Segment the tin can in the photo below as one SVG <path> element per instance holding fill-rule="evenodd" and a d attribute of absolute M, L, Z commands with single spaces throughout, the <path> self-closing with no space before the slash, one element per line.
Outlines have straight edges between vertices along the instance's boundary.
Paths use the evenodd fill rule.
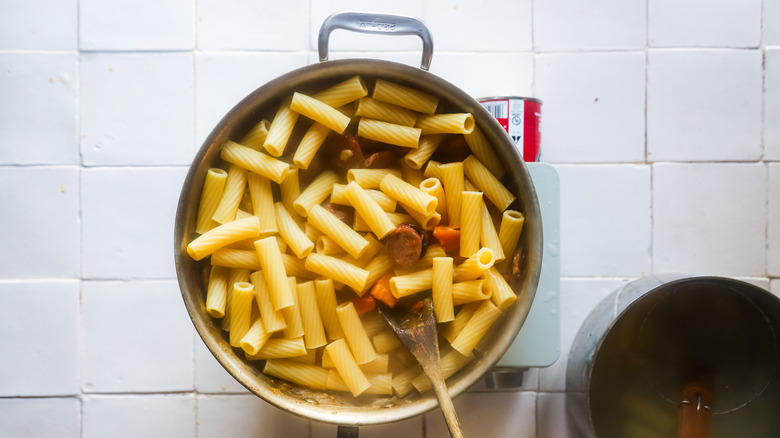
<path fill-rule="evenodd" d="M 477 99 L 483 107 L 497 119 L 513 141 L 526 162 L 532 162 L 539 161 L 540 155 L 541 129 L 541 111 L 542 101 L 534 98 L 511 96 L 495 96 Z"/>

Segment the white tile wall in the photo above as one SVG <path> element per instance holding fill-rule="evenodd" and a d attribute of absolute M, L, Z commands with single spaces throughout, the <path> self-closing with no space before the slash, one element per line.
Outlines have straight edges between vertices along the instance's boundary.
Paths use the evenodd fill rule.
<path fill-rule="evenodd" d="M 727 0 L 648 0 L 648 43 L 654 47 L 759 47 L 761 35 L 761 18 L 762 4 L 771 4 L 773 1 L 743 0 L 737 3 Z"/>
<path fill-rule="evenodd" d="M 75 397 L 67 398 L 12 398 L 0 399 L 0 435 L 10 437 L 43 438 L 55 436 L 65 438 L 80 438 L 80 412 L 81 408 L 79 399 Z"/>
<path fill-rule="evenodd" d="M 766 231 L 767 227 L 766 204 L 766 166 L 760 163 L 721 163 L 691 164 L 664 163 L 653 166 L 653 263 L 655 272 L 705 273 L 738 276 L 766 276 Z"/>
<path fill-rule="evenodd" d="M 76 115 L 79 77 L 77 55 L 73 53 L 0 53 L 0 70 L 3 74 L 3 79 L 0 83 L 0 133 L 0 164 L 78 164 L 77 119 Z"/>
<path fill-rule="evenodd" d="M 553 0 L 535 2 L 533 14 L 534 22 L 534 51 L 621 50 L 642 50 L 646 47 L 647 33 L 647 0 L 629 2 L 618 0 L 602 0 L 587 2 L 582 2 L 575 0 Z"/>
<path fill-rule="evenodd" d="M 221 116 L 250 91 L 282 73 L 317 61 L 316 38 L 322 20 L 336 10 L 361 9 L 423 17 L 433 32 L 435 51 L 431 71 L 477 97 L 500 94 L 533 96 L 543 99 L 542 159 L 555 164 L 561 179 L 561 356 L 550 368 L 529 371 L 519 392 L 488 393 L 479 385 L 456 401 L 468 434 L 495 437 L 575 437 L 565 420 L 565 376 L 568 352 L 582 321 L 601 299 L 629 280 L 651 273 L 678 272 L 730 275 L 780 294 L 780 8 L 774 0 L 651 0 L 628 2 L 613 0 L 497 0 L 470 2 L 424 0 L 378 1 L 122 0 L 108 3 L 97 0 L 0 0 L 0 226 L 6 231 L 0 241 L 0 349 L 15 352 L 0 359 L 0 436 L 326 437 L 335 435 L 335 427 L 294 417 L 252 396 L 223 370 L 197 336 L 181 303 L 171 255 L 173 220 L 181 182 L 197 148 Z M 330 59 L 361 57 L 386 59 L 419 66 L 421 41 L 413 36 L 393 38 L 336 31 L 330 37 Z M 398 423 L 360 429 L 364 437 L 446 437 L 439 411 Z"/>
<path fill-rule="evenodd" d="M 113 437 L 117 438 L 152 437 L 195 438 L 195 397 L 191 394 L 176 394 L 174 395 L 113 395 L 109 396 L 93 395 L 84 397 L 83 404 L 82 436 L 89 438 Z"/>
<path fill-rule="evenodd" d="M 123 51 L 146 50 L 186 50 L 194 48 L 194 34 L 195 26 L 194 19 L 195 3 L 190 0 L 119 0 L 108 2 L 97 0 L 79 0 L 79 40 L 81 50 L 102 50 Z"/>
<path fill-rule="evenodd" d="M 0 9 L 4 12 L 0 16 L 0 50 L 9 49 L 57 50 L 73 50 L 77 48 L 78 0 L 33 0 L 21 2 L 13 0 L 1 0 Z"/>
<path fill-rule="evenodd" d="M 182 303 L 177 283 L 172 280 L 123 282 L 88 281 L 82 282 L 81 305 L 81 380 L 84 392 L 97 393 L 137 392 L 168 392 L 193 390 L 193 329 Z"/>
<path fill-rule="evenodd" d="M 535 75 L 537 94 L 544 102 L 543 108 L 542 159 L 549 162 L 636 162 L 645 160 L 645 54 L 641 52 L 600 52 L 592 53 L 540 54 L 536 56 Z"/>
<path fill-rule="evenodd" d="M 753 161 L 761 158 L 762 55 L 760 51 L 730 50 L 687 50 L 650 50 L 648 54 L 647 95 L 647 143 L 648 159 L 652 161 Z"/>

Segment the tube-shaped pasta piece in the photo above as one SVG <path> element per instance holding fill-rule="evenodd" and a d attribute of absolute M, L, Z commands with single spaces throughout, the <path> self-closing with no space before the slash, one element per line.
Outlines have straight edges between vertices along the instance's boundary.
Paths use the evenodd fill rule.
<path fill-rule="evenodd" d="M 271 299 L 274 309 L 279 310 L 294 305 L 293 293 L 290 289 L 284 264 L 276 242 L 275 238 L 271 237 L 256 240 L 255 245 Z"/>
<path fill-rule="evenodd" d="M 263 146 L 267 137 L 270 125 L 269 121 L 264 119 L 252 128 L 239 142 L 241 144 L 256 150 L 260 150 Z"/>
<path fill-rule="evenodd" d="M 465 134 L 464 137 L 471 151 L 482 164 L 497 178 L 501 178 L 505 173 L 504 167 L 500 160 L 496 155 L 495 152 L 479 127 L 474 127 L 474 130 L 469 134 Z"/>
<path fill-rule="evenodd" d="M 446 253 L 439 244 L 433 244 L 428 247 L 426 252 L 422 257 L 409 267 L 403 267 L 397 266 L 394 271 L 398 275 L 405 275 L 432 267 L 434 257 L 447 257 Z"/>
<path fill-rule="evenodd" d="M 482 247 L 467 259 L 454 268 L 454 281 L 459 282 L 473 280 L 478 278 L 487 270 L 494 265 L 495 259 L 492 249 Z"/>
<path fill-rule="evenodd" d="M 414 111 L 391 104 L 383 102 L 367 97 L 363 97 L 357 103 L 355 115 L 396 124 L 413 127 L 417 119 L 417 115 Z"/>
<path fill-rule="evenodd" d="M 246 169 L 235 165 L 231 165 L 228 170 L 223 190 L 216 208 L 212 215 L 212 219 L 219 224 L 223 224 L 235 220 L 245 189 L 247 181 L 247 173 Z"/>
<path fill-rule="evenodd" d="M 431 289 L 433 280 L 432 275 L 432 269 L 428 269 L 401 276 L 397 276 L 391 277 L 389 284 L 392 293 L 396 298 L 400 298 L 426 290 Z"/>
<path fill-rule="evenodd" d="M 240 347 L 240 341 L 248 331 L 251 324 L 251 318 L 252 302 L 255 294 L 254 287 L 251 283 L 241 282 L 237 282 L 232 285 L 233 291 L 231 299 L 230 332 L 229 340 L 232 347 Z"/>
<path fill-rule="evenodd" d="M 437 206 L 435 211 L 440 214 L 440 222 L 447 223 L 447 204 L 444 189 L 439 179 L 435 178 L 427 178 L 421 182 L 419 186 L 422 191 L 437 198 Z"/>
<path fill-rule="evenodd" d="M 387 372 L 377 373 L 371 373 L 364 370 L 365 376 L 370 384 L 369 388 L 365 390 L 364 394 L 392 395 L 392 374 Z M 328 377 L 328 390 L 349 392 L 349 388 L 339 374 L 335 369 L 330 369 Z"/>
<path fill-rule="evenodd" d="M 369 244 L 363 254 L 358 258 L 347 256 L 341 259 L 358 267 L 364 268 L 369 262 L 373 260 L 378 253 L 385 248 L 384 244 L 376 239 L 371 233 L 367 233 L 363 236 L 369 243 Z"/>
<path fill-rule="evenodd" d="M 441 181 L 443 181 L 442 174 L 440 167 L 442 164 L 438 162 L 433 160 L 429 160 L 427 165 L 425 167 L 423 174 L 425 178 L 431 178 L 431 177 L 439 179 Z"/>
<path fill-rule="evenodd" d="M 454 350 L 440 356 L 440 366 L 443 378 L 447 379 L 453 375 L 469 363 L 473 358 L 470 353 L 466 355 L 461 354 L 459 351 Z M 424 393 L 431 389 L 431 385 L 429 380 L 425 374 L 420 374 L 412 380 L 412 384 L 419 393 Z"/>
<path fill-rule="evenodd" d="M 493 251 L 495 262 L 498 262 L 506 258 L 505 256 L 498 233 L 495 228 L 491 215 L 483 199 L 481 209 L 480 244 L 484 247 L 489 248 Z"/>
<path fill-rule="evenodd" d="M 258 217 L 260 221 L 260 235 L 266 235 L 276 233 L 277 229 L 275 216 L 273 213 L 273 194 L 271 189 L 270 180 L 250 171 L 247 175 L 247 183 L 249 190 L 254 215 Z"/>
<path fill-rule="evenodd" d="M 369 262 L 364 268 L 368 273 L 365 285 L 361 290 L 354 290 L 359 296 L 363 296 L 374 284 L 378 279 L 391 271 L 395 263 L 387 254 L 381 254 Z"/>
<path fill-rule="evenodd" d="M 384 177 L 380 183 L 380 189 L 385 193 L 407 207 L 411 208 L 425 216 L 434 213 L 438 202 L 436 198 L 424 192 L 418 188 L 393 175 L 389 174 Z"/>
<path fill-rule="evenodd" d="M 425 230 L 431 230 L 438 225 L 441 221 L 441 215 L 435 210 L 431 213 L 427 214 L 423 214 L 404 204 L 400 204 L 405 211 Z"/>
<path fill-rule="evenodd" d="M 475 346 L 493 323 L 502 313 L 490 300 L 484 300 L 465 326 L 451 344 L 452 348 L 456 350 L 465 356 L 470 355 Z"/>
<path fill-rule="evenodd" d="M 279 233 L 298 258 L 305 258 L 314 248 L 314 244 L 301 229 L 285 207 L 281 202 L 276 202 L 274 206 L 275 217 L 279 231 Z"/>
<path fill-rule="evenodd" d="M 299 144 L 293 157 L 293 163 L 297 168 L 308 169 L 309 166 L 313 158 L 327 137 L 331 129 L 319 123 L 315 122 L 309 128 L 299 143 Z"/>
<path fill-rule="evenodd" d="M 461 226 L 461 199 L 464 188 L 464 180 L 463 163 L 456 162 L 446 164 L 439 166 L 441 173 L 441 181 L 444 188 L 447 205 L 447 209 L 449 222 L 449 226 L 457 228 Z"/>
<path fill-rule="evenodd" d="M 337 307 L 336 312 L 346 339 L 353 356 L 358 365 L 365 364 L 375 359 L 377 355 L 364 328 L 352 302 L 345 302 Z"/>
<path fill-rule="evenodd" d="M 385 353 L 383 354 L 377 354 L 374 360 L 364 364 L 360 365 L 361 370 L 368 374 L 375 373 L 387 373 L 389 366 L 389 354 Z"/>
<path fill-rule="evenodd" d="M 450 343 L 454 340 L 473 315 L 476 310 L 481 304 L 480 302 L 474 302 L 463 305 L 460 310 L 456 314 L 454 320 L 448 323 L 446 327 L 441 332 L 443 337 Z"/>
<path fill-rule="evenodd" d="M 305 261 L 297 258 L 296 256 L 289 254 L 281 254 L 282 261 L 287 275 L 303 279 L 313 279 L 317 277 L 317 273 L 309 272 L 305 266 Z"/>
<path fill-rule="evenodd" d="M 319 254 L 315 253 L 311 253 L 306 259 L 305 264 L 306 269 L 315 273 L 342 283 L 357 291 L 362 290 L 365 285 L 369 275 L 369 272 L 334 257 Z"/>
<path fill-rule="evenodd" d="M 387 330 L 387 324 L 383 317 L 379 315 L 378 311 L 371 311 L 361 315 L 361 322 L 366 333 L 369 337 L 373 336 L 383 330 Z"/>
<path fill-rule="evenodd" d="M 390 220 L 385 212 L 371 196 L 354 181 L 348 184 L 345 193 L 345 195 L 349 202 L 366 222 L 373 233 L 380 239 L 385 237 L 395 230 L 395 226 Z"/>
<path fill-rule="evenodd" d="M 410 167 L 414 169 L 422 169 L 423 166 L 435 152 L 445 138 L 445 134 L 434 134 L 430 135 L 421 135 L 419 142 L 418 147 L 409 151 L 404 157 L 404 162 Z"/>
<path fill-rule="evenodd" d="M 298 117 L 298 113 L 290 109 L 291 98 L 287 98 L 281 102 L 280 106 L 269 128 L 267 136 L 263 146 L 272 156 L 277 157 L 282 155 L 289 140 Z M 278 183 L 281 181 L 274 181 Z"/>
<path fill-rule="evenodd" d="M 477 158 L 472 155 L 464 160 L 463 164 L 466 177 L 485 194 L 486 197 L 503 213 L 516 198 Z"/>
<path fill-rule="evenodd" d="M 415 127 L 420 128 L 423 135 L 438 134 L 469 134 L 474 130 L 475 124 L 473 115 L 469 113 L 447 113 L 441 114 L 422 115 L 418 117 Z"/>
<path fill-rule="evenodd" d="M 224 317 L 227 297 L 227 286 L 228 268 L 219 266 L 212 266 L 209 276 L 207 291 L 206 306 L 207 313 L 214 318 L 220 318 Z"/>
<path fill-rule="evenodd" d="M 277 359 L 288 358 L 306 355 L 307 351 L 304 344 L 303 337 L 291 339 L 279 338 L 272 338 L 267 341 L 255 355 L 246 355 L 246 359 L 250 361 L 269 359 Z"/>
<path fill-rule="evenodd" d="M 396 349 L 402 347 L 402 345 L 400 341 L 394 333 L 390 330 L 383 330 L 372 337 L 372 342 L 374 346 L 376 351 L 380 354 L 387 353 Z"/>
<path fill-rule="evenodd" d="M 421 366 L 415 364 L 401 372 L 393 375 L 392 380 L 392 385 L 394 393 L 399 397 L 403 397 L 410 392 L 413 388 L 412 380 L 422 372 Z"/>
<path fill-rule="evenodd" d="M 418 128 L 390 123 L 363 117 L 358 121 L 358 135 L 361 137 L 385 143 L 404 147 L 417 148 L 422 131 Z"/>
<path fill-rule="evenodd" d="M 286 323 L 280 310 L 275 310 L 271 302 L 267 284 L 262 271 L 256 271 L 250 274 L 250 281 L 254 286 L 256 303 L 266 332 L 270 334 L 282 330 L 286 328 Z"/>
<path fill-rule="evenodd" d="M 318 279 L 314 281 L 316 296 L 322 323 L 327 333 L 328 339 L 333 340 L 344 337 L 344 333 L 339 322 L 336 310 L 338 304 L 332 279 Z"/>
<path fill-rule="evenodd" d="M 287 280 L 289 288 L 292 292 L 293 300 L 294 304 L 280 310 L 285 320 L 286 324 L 283 334 L 283 338 L 292 339 L 304 336 L 305 332 L 301 314 L 297 290 L 297 283 L 295 277 L 288 277 Z"/>
<path fill-rule="evenodd" d="M 302 356 L 298 356 L 288 359 L 288 360 L 296 362 L 301 363 L 312 365 L 316 363 L 316 358 L 318 349 L 308 349 L 307 354 Z"/>
<path fill-rule="evenodd" d="M 316 243 L 317 238 L 323 235 L 320 231 L 307 222 L 303 225 L 304 232 L 310 240 L 311 240 Z"/>
<path fill-rule="evenodd" d="M 483 280 L 472 280 L 470 281 L 459 282 L 453 284 L 452 289 L 453 305 L 457 306 L 468 303 L 490 299 L 489 293 L 483 288 Z"/>
<path fill-rule="evenodd" d="M 345 251 L 342 247 L 337 244 L 334 240 L 327 236 L 322 235 L 317 238 L 315 244 L 315 248 L 317 253 L 331 256 L 343 255 Z"/>
<path fill-rule="evenodd" d="M 344 132 L 350 121 L 349 117 L 341 113 L 334 108 L 312 97 L 295 91 L 290 105 L 290 109 L 315 121 L 323 125 L 340 134 Z"/>
<path fill-rule="evenodd" d="M 355 231 L 339 219 L 335 215 L 319 205 L 314 205 L 309 212 L 308 222 L 321 231 L 322 233 L 331 238 L 343 248 L 347 253 L 356 258 L 360 257 L 363 252 L 368 246 L 368 241 L 361 235 Z"/>
<path fill-rule="evenodd" d="M 324 346 L 327 342 L 324 328 L 317 301 L 315 285 L 313 281 L 298 284 L 297 290 L 299 307 L 304 329 L 304 341 L 307 349 L 312 349 Z"/>
<path fill-rule="evenodd" d="M 363 189 L 380 207 L 384 212 L 394 212 L 398 203 L 392 198 L 378 190 L 370 189 L 369 190 Z M 347 185 L 341 184 L 334 184 L 330 197 L 330 202 L 335 204 L 351 206 L 351 205 L 345 194 Z"/>
<path fill-rule="evenodd" d="M 469 257 L 479 250 L 479 243 L 481 231 L 481 218 L 482 192 L 464 191 L 461 195 L 461 215 L 460 238 L 460 244 L 459 255 L 462 257 Z"/>
<path fill-rule="evenodd" d="M 450 257 L 438 257 L 433 259 L 432 270 L 432 297 L 434 312 L 436 317 L 436 321 L 440 323 L 452 321 L 454 318 L 454 310 L 452 294 L 453 268 L 453 259 Z"/>
<path fill-rule="evenodd" d="M 372 97 L 377 100 L 389 103 L 423 113 L 428 114 L 434 114 L 438 105 L 439 98 L 433 95 L 411 88 L 381 79 L 377 79 L 375 85 Z"/>
<path fill-rule="evenodd" d="M 279 184 L 286 176 L 289 170 L 288 164 L 265 154 L 234 142 L 228 140 L 223 147 L 220 155 L 223 160 L 259 174 Z"/>
<path fill-rule="evenodd" d="M 342 82 L 328 88 L 311 96 L 316 99 L 333 107 L 337 108 L 360 99 L 368 94 L 367 86 L 361 77 L 356 75 Z"/>
<path fill-rule="evenodd" d="M 495 267 L 490 267 L 483 275 L 484 282 L 483 287 L 490 296 L 492 302 L 500 309 L 505 309 L 515 302 L 517 298 L 516 295 L 504 278 Z"/>
<path fill-rule="evenodd" d="M 253 270 L 261 270 L 262 268 L 256 250 L 248 250 L 228 248 L 222 248 L 212 253 L 211 260 L 212 266 L 219 266 L 229 268 L 243 268 Z"/>
<path fill-rule="evenodd" d="M 218 225 L 212 218 L 222 197 L 227 177 L 227 171 L 217 168 L 212 168 L 207 171 L 200 199 L 196 224 L 196 233 L 202 234 Z"/>
<path fill-rule="evenodd" d="M 387 216 L 393 224 L 395 226 L 400 225 L 398 224 L 409 222 L 413 222 L 414 220 L 410 215 L 402 213 L 396 213 L 386 212 Z M 370 228 L 363 218 L 359 214 L 355 214 L 352 228 L 356 231 L 366 232 L 370 231 Z"/>
<path fill-rule="evenodd" d="M 239 345 L 245 353 L 250 355 L 257 354 L 262 346 L 269 340 L 272 334 L 266 331 L 263 322 L 261 318 L 256 318 L 245 335 L 243 337 L 239 343 Z M 231 329 L 231 336 L 233 332 Z"/>
<path fill-rule="evenodd" d="M 258 217 L 252 216 L 245 219 L 232 221 L 214 228 L 203 234 L 191 242 L 187 247 L 188 254 L 195 260 L 200 260 L 217 250 L 232 243 L 245 239 L 259 236 L 260 228 Z"/>
<path fill-rule="evenodd" d="M 338 183 L 338 175 L 332 171 L 325 171 L 318 176 L 300 195 L 293 203 L 296 212 L 302 216 L 307 217 L 310 211 L 314 206 L 319 204 L 327 198 L 332 191 L 333 184 Z"/>
<path fill-rule="evenodd" d="M 499 230 L 499 238 L 503 251 L 507 258 L 507 260 L 512 257 L 516 249 L 518 241 L 522 232 L 525 218 L 521 212 L 513 210 L 507 210 L 502 213 L 502 218 Z"/>
<path fill-rule="evenodd" d="M 337 339 L 324 348 L 329 355 L 336 369 L 354 397 L 366 391 L 371 386 L 365 375 L 359 368 L 344 339 Z"/>
<path fill-rule="evenodd" d="M 364 189 L 374 189 L 379 188 L 382 180 L 388 173 L 400 178 L 402 176 L 401 172 L 395 169 L 350 169 L 347 173 L 347 181 L 350 182 L 354 181 Z"/>
<path fill-rule="evenodd" d="M 271 359 L 266 362 L 263 373 L 309 388 L 323 390 L 327 389 L 328 375 L 328 371 L 318 366 L 301 363 L 297 362 L 292 359 Z"/>
<path fill-rule="evenodd" d="M 301 220 L 294 208 L 294 203 L 301 194 L 299 181 L 298 168 L 291 168 L 288 173 L 287 177 L 279 184 L 279 191 L 282 204 L 287 208 L 293 218 L 297 220 Z"/>
<path fill-rule="evenodd" d="M 225 315 L 221 321 L 221 329 L 225 331 L 230 331 L 231 321 L 233 287 L 235 283 L 248 282 L 250 273 L 249 269 L 237 268 L 232 268 L 228 270 L 227 287 L 227 296 L 225 310 Z"/>
<path fill-rule="evenodd" d="M 415 187 L 419 187 L 424 178 L 424 173 L 422 169 L 416 169 L 408 165 L 405 161 L 401 161 L 400 165 L 401 167 L 402 179 L 410 184 Z"/>

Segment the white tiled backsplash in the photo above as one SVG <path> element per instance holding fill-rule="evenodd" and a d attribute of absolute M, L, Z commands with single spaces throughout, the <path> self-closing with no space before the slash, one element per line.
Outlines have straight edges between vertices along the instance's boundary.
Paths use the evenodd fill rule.
<path fill-rule="evenodd" d="M 671 272 L 700 273 L 739 277 L 780 294 L 780 49 L 780 2 L 769 0 L 507 0 L 471 1 L 403 0 L 395 2 L 346 0 L 114 0 L 0 0 L 0 228 L 0 352 L 0 437 L 335 437 L 334 426 L 312 423 L 283 412 L 249 394 L 218 365 L 191 328 L 175 280 L 171 243 L 176 200 L 188 165 L 200 143 L 222 115 L 247 93 L 284 72 L 316 62 L 316 33 L 325 16 L 343 9 L 399 13 L 423 18 L 435 37 L 432 71 L 476 97 L 501 94 L 534 96 L 543 100 L 542 158 L 556 167 L 561 179 L 561 357 L 552 367 L 527 372 L 525 386 L 519 392 L 465 394 L 455 401 L 469 436 L 510 437 L 573 437 L 565 421 L 565 372 L 568 349 L 582 321 L 596 303 L 625 282 L 647 274 Z M 420 65 L 420 43 L 414 37 L 386 38 L 336 31 L 331 37 L 331 58 L 373 57 Z M 400 423 L 360 429 L 363 437 L 444 437 L 447 433 L 438 411 Z"/>

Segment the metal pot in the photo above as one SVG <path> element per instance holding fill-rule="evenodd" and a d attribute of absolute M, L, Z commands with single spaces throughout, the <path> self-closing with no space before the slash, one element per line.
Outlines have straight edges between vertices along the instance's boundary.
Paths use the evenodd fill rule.
<path fill-rule="evenodd" d="M 731 437 L 735 436 L 774 437 L 780 433 L 780 419 L 776 414 L 780 401 L 780 299 L 765 290 L 741 281 L 718 277 L 687 277 L 671 276 L 647 277 L 629 283 L 602 300 L 587 317 L 573 343 L 567 367 L 567 408 L 570 423 L 580 437 L 640 436 L 645 437 L 696 436 Z M 689 394 L 688 389 L 702 384 L 705 389 Z"/>
<path fill-rule="evenodd" d="M 507 168 L 506 186 L 519 198 L 515 207 L 525 213 L 526 223 L 520 244 L 526 253 L 524 274 L 517 289 L 518 299 L 504 314 L 498 322 L 491 347 L 448 381 L 451 396 L 456 396 L 469 387 L 498 361 L 515 338 L 531 307 L 540 274 L 542 251 L 542 224 L 536 193 L 527 169 L 521 157 L 506 133 L 491 115 L 475 100 L 451 84 L 426 71 L 432 49 L 432 41 L 422 22 L 405 17 L 349 13 L 331 16 L 323 25 L 320 34 L 320 56 L 323 61 L 327 59 L 327 37 L 334 28 L 376 33 L 415 33 L 423 39 L 424 49 L 423 70 L 386 61 L 359 59 L 322 62 L 295 70 L 266 83 L 243 99 L 218 123 L 195 156 L 182 188 L 175 221 L 174 252 L 178 279 L 186 307 L 199 335 L 220 364 L 246 388 L 268 402 L 288 412 L 317 421 L 355 426 L 392 422 L 416 416 L 436 407 L 438 403 L 432 393 L 423 396 L 409 395 L 403 398 L 364 396 L 356 398 L 299 388 L 266 375 L 247 362 L 230 347 L 223 333 L 205 311 L 204 298 L 206 293 L 201 274 L 204 262 L 195 262 L 186 254 L 186 246 L 196 235 L 194 231 L 198 201 L 207 169 L 219 162 L 219 149 L 225 141 L 239 137 L 262 118 L 271 118 L 283 97 L 292 95 L 293 91 L 305 92 L 319 90 L 359 73 L 369 83 L 379 77 L 422 90 L 440 97 L 443 104 L 452 110 L 471 113 Z"/>

